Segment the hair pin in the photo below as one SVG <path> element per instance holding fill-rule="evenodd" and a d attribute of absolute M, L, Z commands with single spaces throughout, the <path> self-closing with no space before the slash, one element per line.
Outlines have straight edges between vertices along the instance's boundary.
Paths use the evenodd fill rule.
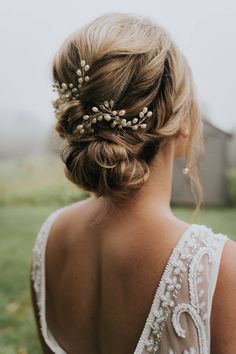
<path fill-rule="evenodd" d="M 144 107 L 142 111 L 137 115 L 139 116 L 127 121 L 125 117 L 126 112 L 124 109 L 118 110 L 113 110 L 114 103 L 113 99 L 109 101 L 104 101 L 104 104 L 99 105 L 99 109 L 96 105 L 92 107 L 92 112 L 90 115 L 86 114 L 83 117 L 84 123 L 78 125 L 76 129 L 78 130 L 80 134 L 84 134 L 86 129 L 87 130 L 92 133 L 94 132 L 94 125 L 99 122 L 103 121 L 109 123 L 111 128 L 116 128 L 120 129 L 125 128 L 130 128 L 133 130 L 137 130 L 140 126 L 140 128 L 145 129 L 147 125 L 143 123 L 147 118 L 152 116 L 152 111 L 148 111 L 148 107 Z"/>
<path fill-rule="evenodd" d="M 98 106 L 92 106 L 92 113 L 83 115 L 83 122 L 77 125 L 76 129 L 82 136 L 86 131 L 93 134 L 96 123 L 103 121 L 110 125 L 110 127 L 117 130 L 125 128 L 129 128 L 136 131 L 139 127 L 145 129 L 147 125 L 144 121 L 148 118 L 152 116 L 152 111 L 149 111 L 147 107 L 144 107 L 142 111 L 135 118 L 128 120 L 125 117 L 126 111 L 123 109 L 117 111 L 113 109 L 114 105 L 114 100 L 109 101 L 107 99 L 104 103 Z M 78 76 L 78 85 L 74 87 L 73 83 L 68 84 L 64 82 L 61 84 L 57 81 L 53 81 L 53 91 L 57 91 L 59 95 L 59 98 L 53 102 L 56 114 L 60 110 L 60 106 L 69 101 L 79 100 L 79 92 L 83 85 L 84 84 L 89 81 L 90 77 L 87 75 L 87 71 L 91 68 L 90 67 L 85 60 L 81 60 L 80 65 L 75 74 Z"/>
<path fill-rule="evenodd" d="M 79 91 L 82 87 L 82 85 L 86 82 L 88 82 L 90 77 L 86 74 L 90 67 L 88 64 L 86 64 L 85 60 L 81 60 L 79 69 L 76 72 L 76 73 L 78 77 L 78 83 L 75 87 L 73 83 L 66 84 L 68 83 L 63 82 L 61 85 L 58 81 L 54 81 L 52 85 L 54 93 L 56 91 L 57 91 L 59 95 L 59 99 L 57 101 L 58 108 L 61 104 L 73 100 L 77 100 L 79 97 Z"/>

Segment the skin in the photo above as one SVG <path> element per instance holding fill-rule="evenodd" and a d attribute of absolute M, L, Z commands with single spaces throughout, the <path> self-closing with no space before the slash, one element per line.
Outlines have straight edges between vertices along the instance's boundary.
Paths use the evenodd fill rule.
<path fill-rule="evenodd" d="M 68 206 L 54 222 L 49 235 L 46 252 L 46 314 L 48 326 L 62 348 L 69 354 L 130 354 L 134 352 L 150 310 L 155 292 L 171 252 L 182 234 L 190 225 L 174 216 L 170 207 L 171 190 L 174 159 L 185 155 L 189 135 L 187 122 L 181 121 L 178 138 L 170 139 L 167 144 L 163 145 L 150 166 L 151 172 L 148 180 L 133 198 L 118 208 L 111 206 L 107 198 L 96 198 L 92 195 L 87 200 Z M 211 320 L 212 340 L 212 354 L 235 354 L 236 342 L 236 305 L 233 297 L 236 292 L 236 242 L 227 241 L 224 248 L 215 294 L 213 299 Z M 31 283 L 32 301 L 41 342 L 44 354 L 52 353 L 43 340 L 40 333 L 34 291 Z"/>

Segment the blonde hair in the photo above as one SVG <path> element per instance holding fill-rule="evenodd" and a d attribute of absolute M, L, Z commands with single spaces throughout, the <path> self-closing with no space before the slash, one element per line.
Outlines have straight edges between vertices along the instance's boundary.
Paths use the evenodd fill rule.
<path fill-rule="evenodd" d="M 196 190 L 195 195 L 200 205 L 201 191 L 196 166 L 201 138 L 201 123 L 199 107 L 194 87 L 191 70 L 186 59 L 164 28 L 153 23 L 148 19 L 132 15 L 117 13 L 111 13 L 99 17 L 73 34 L 65 41 L 53 60 L 53 79 L 57 81 L 76 84 L 76 71 L 82 58 L 90 65 L 89 74 L 90 80 L 83 86 L 79 100 L 68 102 L 57 116 L 56 130 L 66 142 L 62 155 L 65 166 L 66 177 L 83 189 L 92 192 L 97 196 L 106 196 L 118 202 L 127 199 L 144 184 L 150 173 L 149 164 L 163 143 L 169 139 L 178 135 L 180 120 L 185 119 L 191 119 L 191 129 L 187 157 L 190 168 L 190 176 Z M 91 136 L 78 136 L 75 129 L 79 118 L 91 110 L 94 105 L 102 104 L 106 100 L 113 100 L 115 104 L 114 109 L 125 109 L 127 118 L 131 119 L 146 106 L 154 113 L 146 122 L 148 127 L 143 131 L 123 131 L 118 135 L 108 128 L 101 124 L 98 131 Z"/>

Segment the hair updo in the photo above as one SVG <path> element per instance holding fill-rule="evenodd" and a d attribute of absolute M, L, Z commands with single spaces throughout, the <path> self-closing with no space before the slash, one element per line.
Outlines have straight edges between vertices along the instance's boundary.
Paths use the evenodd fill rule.
<path fill-rule="evenodd" d="M 149 176 L 149 164 L 159 149 L 161 144 L 178 133 L 180 120 L 186 118 L 191 119 L 191 128 L 188 159 L 192 161 L 191 165 L 195 167 L 196 153 L 194 147 L 199 136 L 200 116 L 192 78 L 191 71 L 185 58 L 168 34 L 161 26 L 153 24 L 150 20 L 131 15 L 116 13 L 101 16 L 71 35 L 64 43 L 54 58 L 52 67 L 53 79 L 61 83 L 72 83 L 77 86 L 78 77 L 76 73 L 82 59 L 89 63 L 89 81 L 82 85 L 79 98 L 66 102 L 56 115 L 57 120 L 56 129 L 60 136 L 65 139 L 65 144 L 62 154 L 66 175 L 71 181 L 83 189 L 94 193 L 98 196 L 107 196 L 118 201 L 130 197 L 132 193 L 141 188 Z M 145 121 L 147 129 L 121 129 L 118 134 L 101 123 L 94 134 L 79 136 L 75 128 L 84 115 L 89 113 L 94 105 L 102 104 L 106 99 L 115 101 L 114 110 L 125 109 L 127 118 L 133 119 L 145 106 L 154 113 Z"/>

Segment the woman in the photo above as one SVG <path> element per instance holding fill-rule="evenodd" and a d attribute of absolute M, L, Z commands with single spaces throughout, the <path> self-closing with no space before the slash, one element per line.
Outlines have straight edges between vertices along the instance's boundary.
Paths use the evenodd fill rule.
<path fill-rule="evenodd" d="M 187 223 L 173 215 L 170 204 L 174 159 L 186 156 L 186 166 L 182 173 L 189 175 L 200 204 L 201 192 L 196 169 L 197 158 L 201 150 L 201 120 L 191 72 L 186 59 L 164 29 L 148 20 L 134 16 L 116 13 L 101 16 L 68 38 L 55 56 L 53 63 L 53 85 L 58 94 L 54 104 L 57 121 L 56 129 L 65 142 L 62 156 L 67 177 L 74 183 L 92 193 L 88 199 L 55 211 L 47 219 L 40 230 L 34 249 L 31 284 L 34 309 L 44 353 L 97 354 L 142 354 L 146 353 L 177 354 L 233 354 L 236 350 L 236 306 L 234 300 L 236 289 L 236 244 L 223 235 L 214 233 L 208 226 Z"/>

